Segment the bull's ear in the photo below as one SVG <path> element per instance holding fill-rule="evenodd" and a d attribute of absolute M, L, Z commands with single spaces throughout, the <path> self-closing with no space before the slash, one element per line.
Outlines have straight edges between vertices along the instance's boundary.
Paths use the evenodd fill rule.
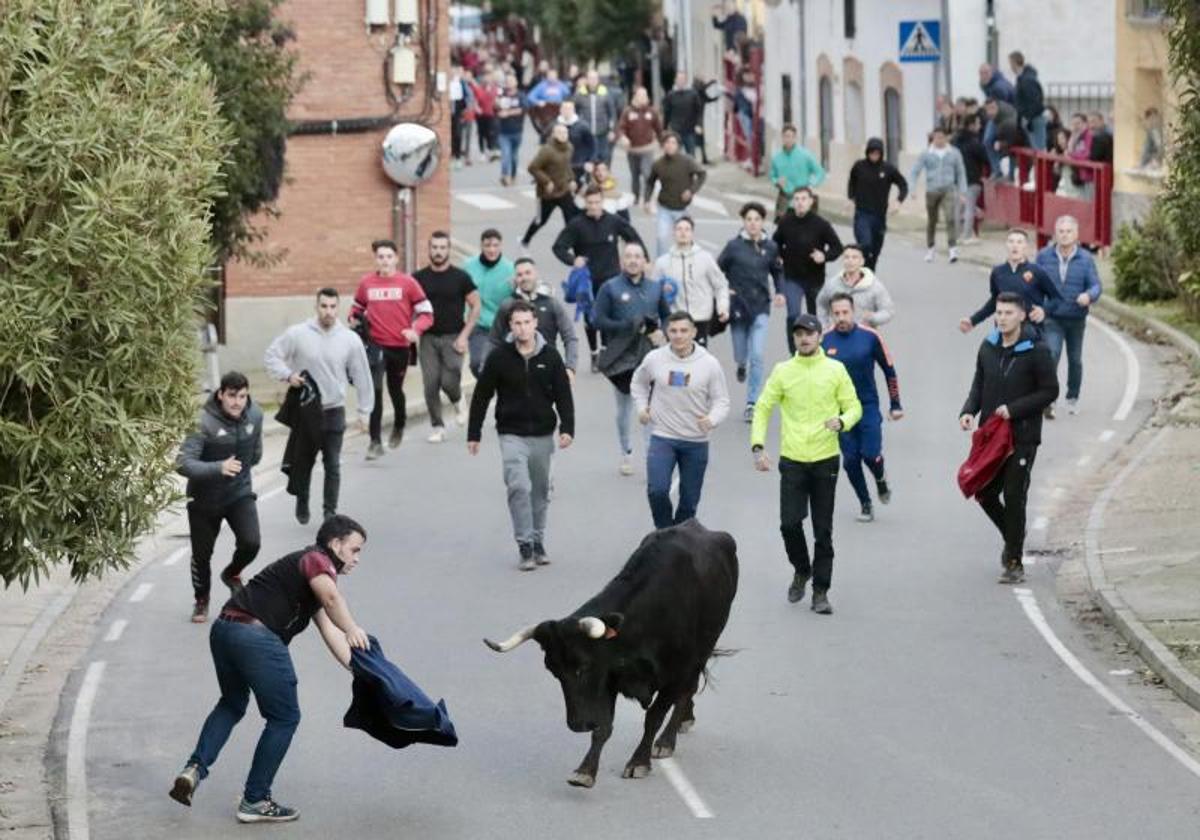
<path fill-rule="evenodd" d="M 609 631 L 612 635 L 606 637 L 610 638 L 615 635 L 622 625 L 624 617 L 622 613 L 616 612 L 611 612 L 605 614 L 601 617 Z"/>

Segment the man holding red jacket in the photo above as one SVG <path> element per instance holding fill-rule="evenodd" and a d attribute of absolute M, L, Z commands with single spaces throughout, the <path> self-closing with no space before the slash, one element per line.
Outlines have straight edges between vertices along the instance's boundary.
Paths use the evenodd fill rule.
<path fill-rule="evenodd" d="M 388 443 L 390 449 L 401 444 L 406 420 L 406 405 L 403 387 L 413 347 L 417 345 L 420 335 L 433 325 L 433 308 L 419 283 L 411 276 L 399 271 L 396 244 L 389 240 L 377 240 L 371 244 L 377 269 L 360 280 L 349 319 L 354 326 L 365 316 L 371 344 L 380 348 L 382 357 L 380 362 L 371 367 L 376 399 L 369 421 L 370 442 L 366 458 L 371 461 L 384 455 L 381 436 L 383 403 L 382 387 L 385 376 L 394 414 L 394 424 Z"/>

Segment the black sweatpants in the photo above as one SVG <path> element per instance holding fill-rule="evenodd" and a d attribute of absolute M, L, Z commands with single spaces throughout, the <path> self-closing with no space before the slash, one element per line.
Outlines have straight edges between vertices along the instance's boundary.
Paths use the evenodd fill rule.
<path fill-rule="evenodd" d="M 984 511 L 998 529 L 1004 541 L 1003 560 L 1022 560 L 1026 530 L 1026 511 L 1027 497 L 1037 445 L 1017 444 L 998 475 L 976 496 Z"/>
<path fill-rule="evenodd" d="M 382 362 L 372 367 L 372 373 L 375 396 L 375 403 L 369 419 L 369 433 L 371 442 L 378 443 L 382 442 L 383 384 L 386 377 L 387 389 L 393 407 L 394 419 L 393 427 L 403 432 L 406 421 L 406 402 L 403 387 L 411 356 L 411 347 L 382 347 Z"/>
<path fill-rule="evenodd" d="M 191 568 L 192 583 L 195 597 L 197 601 L 208 601 L 211 587 L 211 556 L 223 521 L 228 522 L 235 538 L 235 549 L 227 571 L 232 575 L 238 574 L 252 562 L 259 552 L 261 541 L 255 495 L 249 495 L 221 508 L 198 507 L 190 501 L 187 508 L 192 555 Z"/>
<path fill-rule="evenodd" d="M 839 467 L 839 456 L 835 456 L 815 462 L 799 462 L 781 457 L 779 465 L 780 475 L 780 527 L 789 561 L 797 573 L 812 578 L 814 591 L 826 591 L 830 588 L 834 553 L 832 538 L 832 522 Z M 814 548 L 811 562 L 802 523 L 811 510 Z"/>
<path fill-rule="evenodd" d="M 574 202 L 573 195 L 569 192 L 558 198 L 552 199 L 539 199 L 539 206 L 538 213 L 530 223 L 521 241 L 521 246 L 528 246 L 535 234 L 547 223 L 555 208 L 560 209 L 564 220 L 564 225 L 569 222 L 579 212 Z"/>
<path fill-rule="evenodd" d="M 324 476 L 323 487 L 323 512 L 326 517 L 336 513 L 340 489 L 340 459 L 346 426 L 344 406 L 323 410 L 323 433 L 321 451 Z M 307 503 L 309 496 L 311 473 L 311 467 L 303 482 L 303 492 L 297 497 Z"/>

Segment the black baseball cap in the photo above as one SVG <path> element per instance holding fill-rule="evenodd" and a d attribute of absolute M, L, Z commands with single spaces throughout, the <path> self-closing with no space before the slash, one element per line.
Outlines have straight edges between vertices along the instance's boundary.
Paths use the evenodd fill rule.
<path fill-rule="evenodd" d="M 800 315 L 793 324 L 792 331 L 794 333 L 798 331 L 813 332 L 822 332 L 822 326 L 818 318 L 811 314 L 806 313 Z"/>

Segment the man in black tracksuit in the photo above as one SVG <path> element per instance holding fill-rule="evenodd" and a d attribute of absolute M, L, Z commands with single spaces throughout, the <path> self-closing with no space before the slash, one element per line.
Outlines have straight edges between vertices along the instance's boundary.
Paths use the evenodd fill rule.
<path fill-rule="evenodd" d="M 211 582 L 211 556 L 223 520 L 228 522 L 235 537 L 235 548 L 231 562 L 220 574 L 221 581 L 236 593 L 242 585 L 239 573 L 257 557 L 261 542 L 255 495 L 252 488 L 251 469 L 262 459 L 262 410 L 250 400 L 248 380 L 243 374 L 232 371 L 224 375 L 217 391 L 202 409 L 196 430 L 183 441 L 176 460 L 177 471 L 187 478 L 187 508 L 192 555 L 191 574 L 195 600 L 191 621 L 201 623 L 207 620 Z"/>
<path fill-rule="evenodd" d="M 1049 350 L 1025 324 L 1026 314 L 1024 298 L 1014 292 L 1002 292 L 996 297 L 995 312 L 998 328 L 980 345 L 972 387 L 960 414 L 960 426 L 968 431 L 973 428 L 977 414 L 982 422 L 994 414 L 1009 419 L 1012 429 L 1014 450 L 996 476 L 977 496 L 982 508 L 1000 532 L 1004 541 L 1001 583 L 1021 583 L 1024 579 L 1023 558 L 1026 518 L 1025 509 L 1032 468 L 1041 437 L 1043 410 L 1057 399 L 1059 389 L 1054 362 Z"/>
<path fill-rule="evenodd" d="M 908 184 L 902 174 L 891 164 L 884 160 L 884 144 L 880 138 L 870 138 L 867 143 L 865 157 L 855 163 L 850 172 L 848 182 L 848 195 L 855 206 L 853 225 L 855 241 L 865 249 L 866 266 L 874 271 L 883 245 L 886 232 L 890 192 L 893 184 L 899 189 L 898 201 L 902 203 L 908 195 Z"/>

